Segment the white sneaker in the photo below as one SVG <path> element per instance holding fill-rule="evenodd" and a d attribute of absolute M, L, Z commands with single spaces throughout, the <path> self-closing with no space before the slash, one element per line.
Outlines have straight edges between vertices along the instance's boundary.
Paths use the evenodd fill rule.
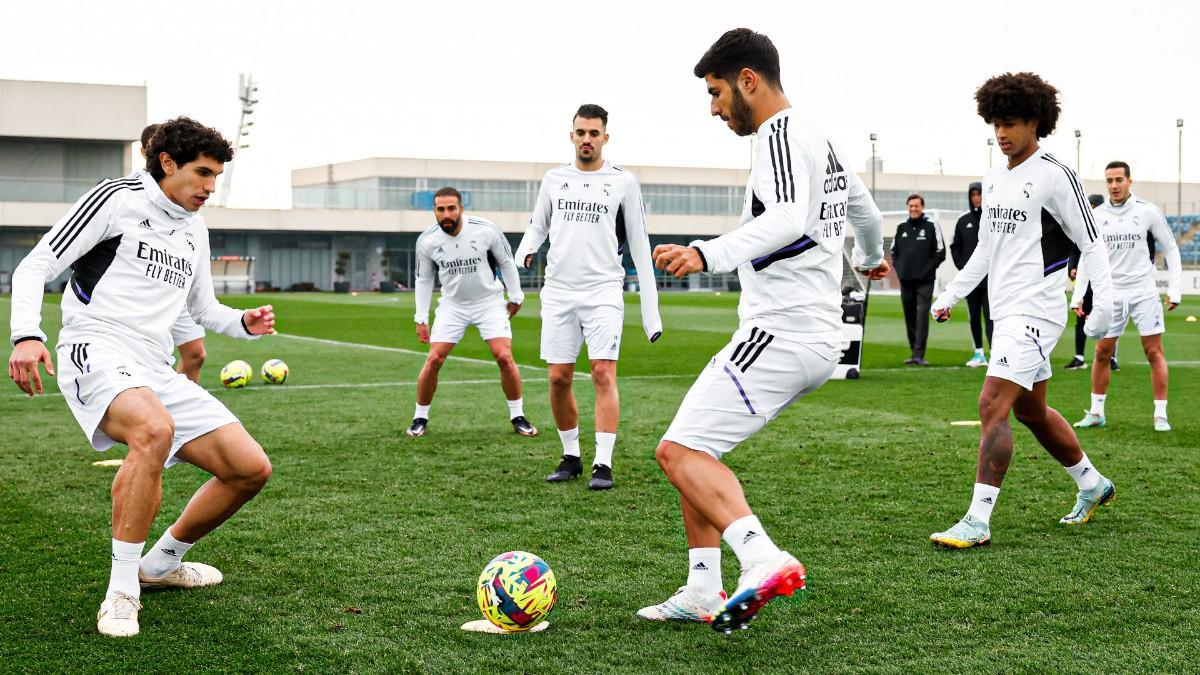
<path fill-rule="evenodd" d="M 166 587 L 186 589 L 217 585 L 223 581 L 223 574 L 216 568 L 207 564 L 192 562 L 183 562 L 178 568 L 161 578 L 155 579 L 147 577 L 139 568 L 139 581 L 143 587 Z"/>
<path fill-rule="evenodd" d="M 1166 417 L 1154 417 L 1154 430 L 1162 432 L 1171 431 L 1172 428 Z"/>
<path fill-rule="evenodd" d="M 138 635 L 140 631 L 138 619 L 138 613 L 141 607 L 139 600 L 126 594 L 117 592 L 110 598 L 106 598 L 102 604 L 97 616 L 97 628 L 100 634 L 112 637 L 129 637 Z"/>
<path fill-rule="evenodd" d="M 712 620 L 711 625 L 713 629 L 720 632 L 729 633 L 736 629 L 746 629 L 749 623 L 768 602 L 781 595 L 791 596 L 796 590 L 806 590 L 806 568 L 786 551 L 781 551 L 770 559 L 743 570 L 735 594 L 729 598 L 724 607 Z"/>
<path fill-rule="evenodd" d="M 660 604 L 642 608 L 635 614 L 640 618 L 652 621 L 684 621 L 708 623 L 716 613 L 722 609 L 727 598 L 727 594 L 723 591 L 710 598 L 705 598 L 689 589 L 686 585 L 680 587 L 675 594 Z"/>

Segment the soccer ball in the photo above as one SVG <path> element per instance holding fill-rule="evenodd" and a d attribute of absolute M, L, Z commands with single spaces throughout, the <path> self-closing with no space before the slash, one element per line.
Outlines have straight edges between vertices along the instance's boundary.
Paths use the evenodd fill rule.
<path fill-rule="evenodd" d="M 477 602 L 485 618 L 494 625 L 506 631 L 515 632 L 527 631 L 543 621 L 550 613 L 557 599 L 557 587 L 554 573 L 544 561 L 533 554 L 522 551 L 510 551 L 497 556 L 489 562 L 481 574 L 477 586 Z"/>
<path fill-rule="evenodd" d="M 250 365 L 246 362 L 242 360 L 235 360 L 224 366 L 221 371 L 220 376 L 222 384 L 227 388 L 241 388 L 247 386 L 251 380 L 253 371 Z"/>
<path fill-rule="evenodd" d="M 265 362 L 261 368 L 261 376 L 264 381 L 269 384 L 283 384 L 289 373 L 288 365 L 283 361 L 279 359 L 272 359 Z"/>

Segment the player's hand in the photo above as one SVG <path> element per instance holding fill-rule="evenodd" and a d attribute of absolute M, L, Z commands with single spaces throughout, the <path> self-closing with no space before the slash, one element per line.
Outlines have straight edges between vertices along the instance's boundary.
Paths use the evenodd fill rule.
<path fill-rule="evenodd" d="M 1076 305 L 1072 307 L 1072 310 L 1076 316 L 1083 319 L 1086 315 L 1083 310 L 1081 303 L 1080 305 Z"/>
<path fill-rule="evenodd" d="M 951 315 L 951 308 L 939 308 L 932 311 L 935 320 L 939 323 L 945 322 L 949 320 Z"/>
<path fill-rule="evenodd" d="M 522 267 L 527 269 L 533 267 L 533 262 L 534 254 L 530 253 L 525 256 Z"/>
<path fill-rule="evenodd" d="M 516 303 L 512 302 L 508 302 L 507 305 L 508 316 L 511 320 L 520 310 L 521 304 Z"/>
<path fill-rule="evenodd" d="M 1075 281 L 1077 276 L 1077 268 L 1072 268 L 1068 270 L 1068 276 L 1071 281 Z"/>
<path fill-rule="evenodd" d="M 865 270 L 869 280 L 880 280 L 886 277 L 891 270 L 891 266 L 885 258 L 881 260 L 880 265 L 872 269 Z"/>
<path fill-rule="evenodd" d="M 652 254 L 657 268 L 664 271 L 678 279 L 690 274 L 704 271 L 704 262 L 698 250 L 691 247 L 672 244 L 656 246 Z"/>
<path fill-rule="evenodd" d="M 243 322 L 248 332 L 253 335 L 260 335 L 275 334 L 275 314 L 271 305 L 265 305 L 254 309 L 246 310 L 243 316 Z"/>
<path fill-rule="evenodd" d="M 55 372 L 50 354 L 43 343 L 39 340 L 26 340 L 15 345 L 9 360 L 9 376 L 25 394 L 32 396 L 43 393 L 43 387 L 39 368 L 39 364 L 44 364 L 48 375 L 54 376 Z"/>
<path fill-rule="evenodd" d="M 1178 307 L 1180 303 L 1168 301 L 1167 304 L 1167 311 L 1172 311 Z"/>
<path fill-rule="evenodd" d="M 421 344 L 428 344 L 430 341 L 430 332 L 428 324 L 418 323 L 416 326 L 416 332 L 418 339 Z"/>

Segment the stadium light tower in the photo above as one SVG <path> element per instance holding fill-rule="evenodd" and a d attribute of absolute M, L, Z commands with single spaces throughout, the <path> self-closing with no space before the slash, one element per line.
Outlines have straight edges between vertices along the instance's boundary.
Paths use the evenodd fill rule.
<path fill-rule="evenodd" d="M 254 107 L 258 102 L 257 95 L 258 87 L 253 78 L 252 74 L 240 73 L 238 91 L 240 106 L 240 117 L 234 143 L 235 151 L 240 151 L 250 146 L 242 142 L 244 137 L 249 135 L 250 129 L 255 123 L 247 117 L 254 113 Z M 228 207 L 229 202 L 232 178 L 236 164 L 231 163 L 224 173 L 225 178 L 222 193 L 222 203 Z"/>
<path fill-rule="evenodd" d="M 876 154 L 876 149 L 877 133 L 869 133 L 869 139 L 871 142 L 871 192 L 873 200 L 876 194 L 876 167 L 877 163 Z"/>
<path fill-rule="evenodd" d="M 1177 184 L 1177 216 L 1181 227 L 1182 224 L 1182 133 L 1184 122 L 1182 118 L 1176 119 L 1176 124 L 1178 131 L 1178 153 Z"/>
<path fill-rule="evenodd" d="M 993 165 L 993 160 L 994 138 L 990 137 L 987 139 L 988 153 L 988 166 L 990 170 Z"/>
<path fill-rule="evenodd" d="M 1073 131 L 1076 139 L 1077 150 L 1076 165 L 1076 174 L 1079 174 L 1081 169 L 1081 164 L 1080 160 L 1081 154 L 1081 130 L 1077 129 Z"/>

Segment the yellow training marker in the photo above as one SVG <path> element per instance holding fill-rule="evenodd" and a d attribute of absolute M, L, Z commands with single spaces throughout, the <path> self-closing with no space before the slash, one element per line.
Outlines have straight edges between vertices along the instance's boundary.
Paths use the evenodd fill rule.
<path fill-rule="evenodd" d="M 958 421 L 952 421 L 950 424 L 953 426 L 980 426 L 982 421 L 976 420 L 960 420 Z"/>
<path fill-rule="evenodd" d="M 92 463 L 93 466 L 102 467 L 118 467 L 122 465 L 124 459 L 118 458 L 116 459 L 109 459 L 96 461 Z"/>

